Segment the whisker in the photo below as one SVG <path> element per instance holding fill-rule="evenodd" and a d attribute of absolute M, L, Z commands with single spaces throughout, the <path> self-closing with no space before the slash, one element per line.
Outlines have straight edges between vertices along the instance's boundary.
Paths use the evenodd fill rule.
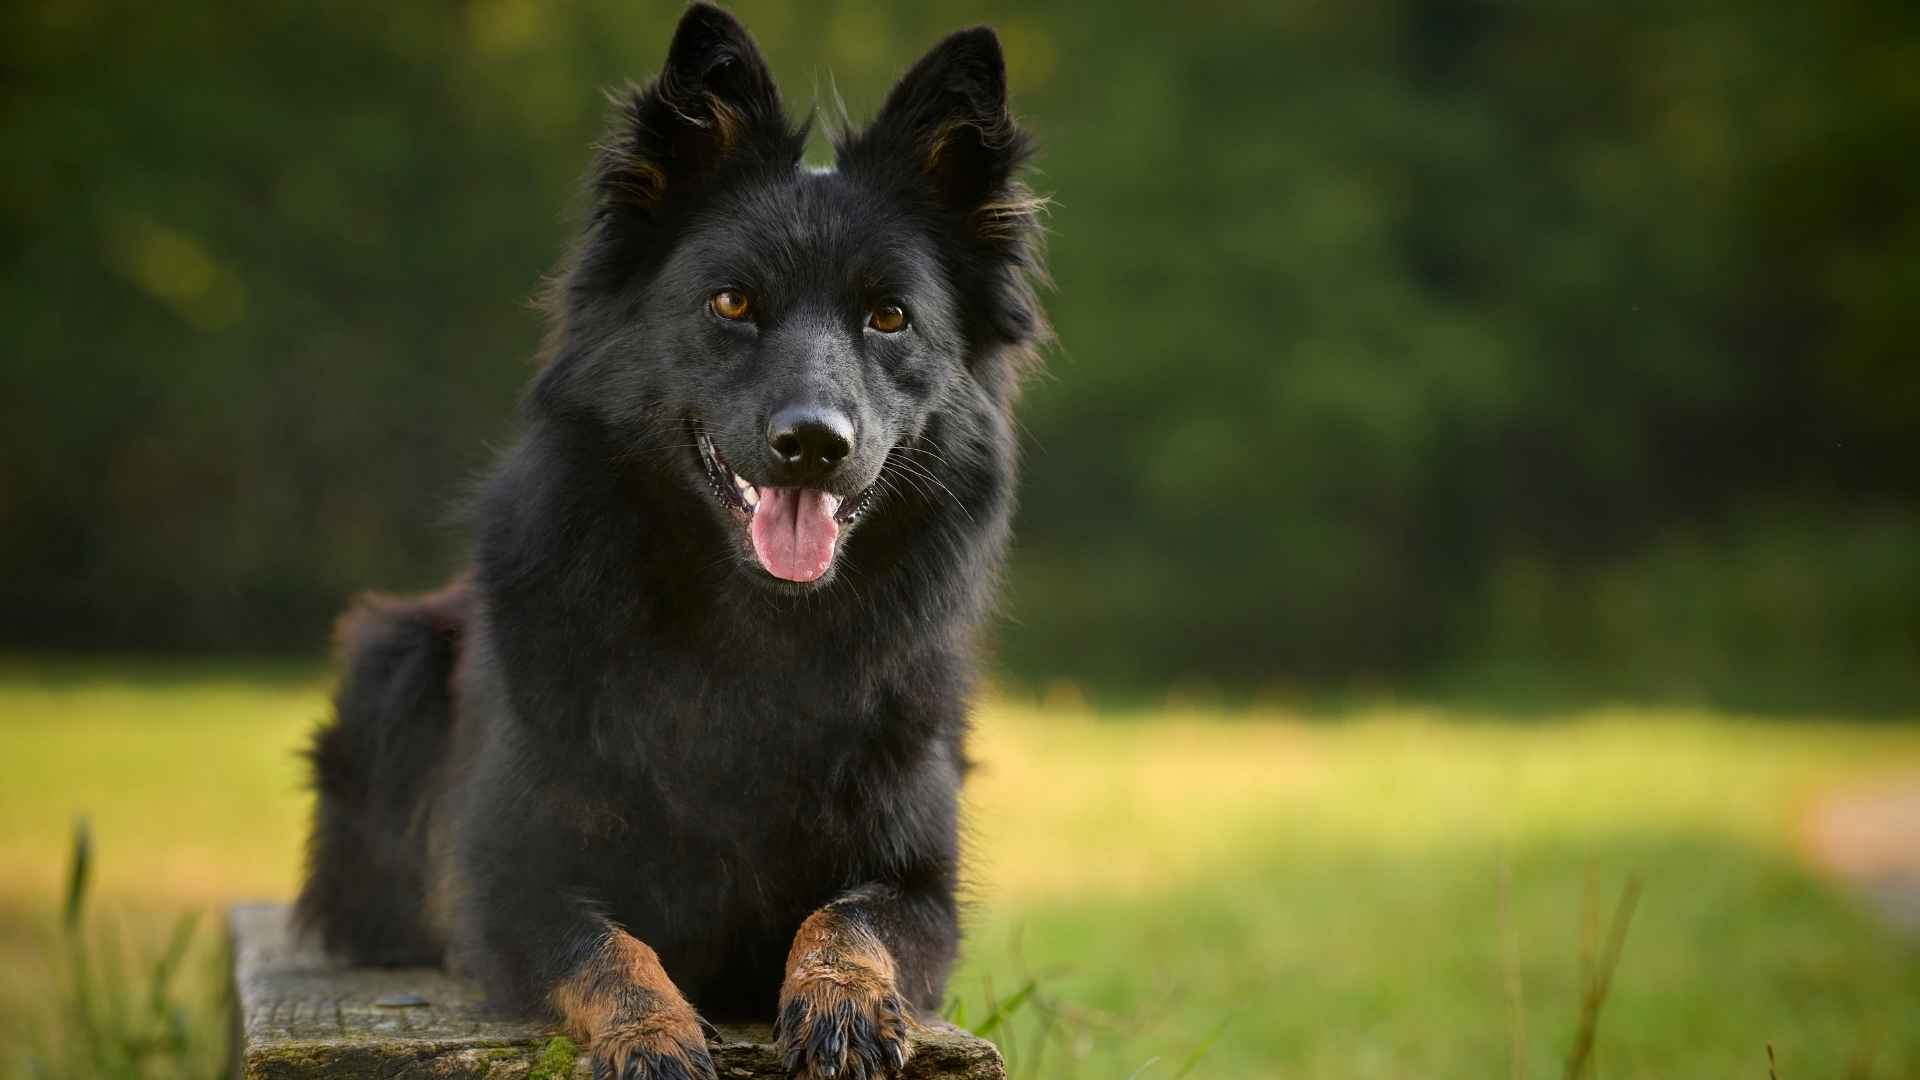
<path fill-rule="evenodd" d="M 905 503 L 909 501 L 896 481 L 904 479 L 904 474 L 889 474 L 883 462 L 883 469 L 877 478 L 877 482 L 883 485 L 886 496 L 896 501 Z M 927 498 L 927 493 L 916 488 L 915 492 L 923 499 Z"/>
<path fill-rule="evenodd" d="M 948 458 L 938 450 L 935 445 L 926 439 L 924 435 L 917 435 L 909 442 L 904 442 L 896 448 L 912 453 L 922 454 L 942 463 L 950 463 Z"/>
<path fill-rule="evenodd" d="M 939 487 L 956 508 L 960 509 L 970 522 L 976 522 L 970 511 L 951 488 L 924 466 L 912 462 L 907 459 L 899 459 L 897 463 L 900 467 Z"/>
<path fill-rule="evenodd" d="M 891 482 L 895 479 L 910 484 L 914 492 L 927 502 L 936 504 L 941 501 L 934 492 L 924 486 L 905 471 L 898 471 L 892 474 L 888 474 L 887 463 L 883 463 L 882 471 L 879 478 L 888 482 L 890 488 L 896 496 L 901 494 L 898 487 Z M 893 463 L 896 468 L 898 463 Z"/>
<path fill-rule="evenodd" d="M 933 449 L 914 446 L 903 443 L 896 446 L 895 449 L 903 452 L 923 455 L 943 464 L 947 463 L 946 457 Z"/>

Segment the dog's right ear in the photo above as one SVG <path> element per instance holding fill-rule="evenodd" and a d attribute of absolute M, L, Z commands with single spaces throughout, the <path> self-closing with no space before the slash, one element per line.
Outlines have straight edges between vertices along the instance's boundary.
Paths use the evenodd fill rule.
<path fill-rule="evenodd" d="M 691 191 L 724 167 L 741 162 L 797 162 L 806 136 L 789 128 L 769 67 L 746 29 L 727 12 L 707 4 L 693 4 L 679 22 L 660 76 L 642 90 L 630 87 L 616 96 L 614 128 L 601 147 L 594 173 L 595 191 L 601 207 L 628 207 L 648 213 Z"/>

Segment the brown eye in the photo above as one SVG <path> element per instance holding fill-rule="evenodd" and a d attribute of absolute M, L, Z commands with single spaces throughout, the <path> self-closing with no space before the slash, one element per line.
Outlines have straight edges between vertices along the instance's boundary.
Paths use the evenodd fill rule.
<path fill-rule="evenodd" d="M 730 321 L 738 321 L 748 317 L 750 306 L 746 294 L 737 289 L 723 289 L 712 294 L 709 301 L 710 308 L 717 316 Z"/>
<path fill-rule="evenodd" d="M 907 320 L 906 313 L 900 306 L 893 304 L 883 304 L 871 309 L 868 326 L 882 333 L 892 334 L 901 330 L 906 326 Z"/>

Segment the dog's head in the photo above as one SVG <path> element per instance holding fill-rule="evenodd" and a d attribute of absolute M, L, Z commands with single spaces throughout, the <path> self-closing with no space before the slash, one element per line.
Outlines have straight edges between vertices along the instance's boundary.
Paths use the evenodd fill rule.
<path fill-rule="evenodd" d="M 840 135 L 831 169 L 801 164 L 806 127 L 788 121 L 769 69 L 744 27 L 718 8 L 697 4 L 683 16 L 659 77 L 618 97 L 614 125 L 593 167 L 593 219 L 552 297 L 553 355 L 535 399 L 598 420 L 625 467 L 663 471 L 714 514 L 744 573 L 777 588 L 817 587 L 832 579 L 850 532 L 866 519 L 907 511 L 912 502 L 964 499 L 950 474 L 980 453 L 978 427 L 1004 421 L 1023 358 L 1047 331 L 1031 284 L 1040 271 L 1036 200 L 1016 176 L 1030 145 L 1009 114 L 1002 54 L 992 30 L 980 28 L 952 34 L 906 72 L 868 128 Z"/>

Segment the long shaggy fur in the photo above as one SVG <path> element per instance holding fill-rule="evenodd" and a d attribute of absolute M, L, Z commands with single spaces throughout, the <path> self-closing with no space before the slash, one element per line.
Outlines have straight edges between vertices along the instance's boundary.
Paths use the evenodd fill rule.
<path fill-rule="evenodd" d="M 429 598 L 367 601 L 345 621 L 337 710 L 311 754 L 319 800 L 299 916 L 336 952 L 360 963 L 447 962 L 478 976 L 501 1003 L 607 1031 L 665 1030 L 649 1008 L 675 987 L 709 1016 L 774 1019 L 784 979 L 801 1003 L 832 990 L 786 968 L 799 928 L 829 926 L 885 949 L 886 986 L 869 994 L 892 1009 L 937 1010 L 957 945 L 958 801 L 977 638 L 993 600 L 1014 501 L 1016 388 L 1048 331 L 1034 287 L 1043 277 L 1037 201 L 1018 178 L 1031 147 L 1007 109 L 1004 65 L 991 31 L 965 30 L 941 43 L 905 75 L 871 125 L 839 137 L 832 170 L 800 166 L 805 127 L 789 123 L 759 50 L 730 16 L 698 4 L 683 19 L 659 78 L 617 96 L 613 124 L 594 161 L 592 214 L 550 294 L 548 357 L 524 401 L 521 436 L 494 467 L 476 507 L 474 568 L 457 584 Z M 796 395 L 844 405 L 860 434 L 842 472 L 870 482 L 829 577 L 805 588 L 767 577 L 701 453 L 707 444 L 746 475 L 765 454 L 767 409 Z M 673 1041 L 622 1044 L 610 1033 L 595 1053 L 643 1071 L 652 1054 L 701 1055 Z M 705 297 L 733 283 L 754 290 L 752 325 L 717 321 Z M 879 335 L 861 323 L 879 296 L 898 298 L 912 315 L 907 332 Z M 839 1036 L 808 1021 L 810 1044 L 792 1049 L 797 1074 Z M 874 1061 L 892 1061 L 900 1048 L 872 1043 Z"/>

